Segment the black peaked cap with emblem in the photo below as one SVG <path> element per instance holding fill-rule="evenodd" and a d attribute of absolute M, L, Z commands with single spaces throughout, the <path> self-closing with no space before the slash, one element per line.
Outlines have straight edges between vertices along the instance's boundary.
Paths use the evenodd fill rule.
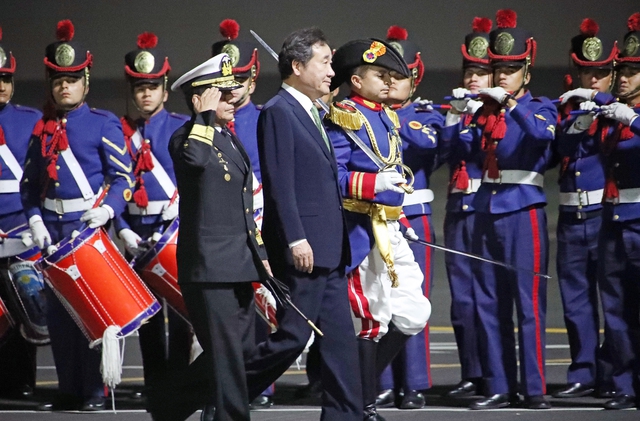
<path fill-rule="evenodd" d="M 2 28 L 0 26 L 0 75 L 13 75 L 15 71 L 16 67 L 16 61 L 11 51 L 2 42 L 3 36 L 2 32 Z"/>
<path fill-rule="evenodd" d="M 405 61 L 414 79 L 415 86 L 419 85 L 424 75 L 424 64 L 421 55 L 420 49 L 417 45 L 408 39 L 408 32 L 406 29 L 396 25 L 394 25 L 388 28 L 386 41 L 398 51 Z"/>
<path fill-rule="evenodd" d="M 392 45 L 385 41 L 372 38 L 370 39 L 361 39 L 348 42 L 336 50 L 333 59 L 332 65 L 335 75 L 332 79 L 330 90 L 334 90 L 342 84 L 348 81 L 355 68 L 365 65 L 372 65 L 379 66 L 398 73 L 405 77 L 409 77 L 411 73 L 405 61 Z"/>
<path fill-rule="evenodd" d="M 586 67 L 608 69 L 612 69 L 615 56 L 617 52 L 616 42 L 612 39 L 607 39 L 599 34 L 599 26 L 595 20 L 589 18 L 585 18 L 580 25 L 580 34 L 572 38 L 571 43 L 571 57 L 574 64 L 579 67 Z"/>
<path fill-rule="evenodd" d="M 171 86 L 171 91 L 176 91 L 180 89 L 189 97 L 193 92 L 199 89 L 205 89 L 211 87 L 215 87 L 222 91 L 228 91 L 236 89 L 242 86 L 235 78 L 232 72 L 232 64 L 230 58 L 227 54 L 219 54 L 209 59 L 203 63 L 197 66 L 180 77 Z"/>
<path fill-rule="evenodd" d="M 517 15 L 513 10 L 507 9 L 502 9 L 497 12 L 496 17 L 497 28 L 490 33 L 490 42 L 488 52 L 490 61 L 493 66 L 523 66 L 529 58 L 529 65 L 534 66 L 537 45 L 531 34 L 527 31 L 517 27 Z"/>
<path fill-rule="evenodd" d="M 616 59 L 617 64 L 621 66 L 627 66 L 640 68 L 640 13 L 635 13 L 630 16 L 627 22 L 627 26 L 629 31 L 624 37 L 624 40 Z"/>
<path fill-rule="evenodd" d="M 138 48 L 130 52 L 125 55 L 125 73 L 130 82 L 134 85 L 145 83 L 149 83 L 164 84 L 165 78 L 171 69 L 168 58 L 157 49 L 158 38 L 155 34 L 148 32 L 144 32 L 138 36 L 137 43 Z"/>
<path fill-rule="evenodd" d="M 233 74 L 241 78 L 245 78 L 250 77 L 257 78 L 260 68 L 260 63 L 258 59 L 258 47 L 256 43 L 249 41 L 244 41 L 238 40 L 240 26 L 234 19 L 226 19 L 221 22 L 219 29 L 224 39 L 213 44 L 211 49 L 213 56 L 223 53 L 229 55 L 233 66 Z"/>
<path fill-rule="evenodd" d="M 490 69 L 490 63 L 488 53 L 488 49 L 490 41 L 489 34 L 493 23 L 489 18 L 481 17 L 475 17 L 472 23 L 472 32 L 466 35 L 464 44 L 460 47 L 463 57 L 463 68 L 472 67 L 476 67 Z"/>
<path fill-rule="evenodd" d="M 82 77 L 86 75 L 86 71 L 91 68 L 93 58 L 91 54 L 88 50 L 82 48 L 77 42 L 73 41 L 75 30 L 71 20 L 58 21 L 56 33 L 57 41 L 48 45 L 45 51 L 45 57 L 44 62 L 50 78 L 65 76 Z"/>

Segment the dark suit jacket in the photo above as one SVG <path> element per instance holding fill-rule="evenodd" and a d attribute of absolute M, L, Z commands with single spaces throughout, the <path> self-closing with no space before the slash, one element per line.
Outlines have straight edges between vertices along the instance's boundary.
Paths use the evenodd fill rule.
<path fill-rule="evenodd" d="M 313 250 L 315 267 L 334 269 L 346 264 L 350 259 L 347 233 L 338 181 L 336 162 L 334 153 L 328 149 L 320 133 L 311 118 L 296 99 L 283 89 L 278 92 L 262 109 L 258 123 L 258 142 L 264 190 L 264 206 L 263 235 L 272 267 L 282 262 L 293 264 L 292 256 L 288 245 L 292 242 L 306 238 Z"/>
<path fill-rule="evenodd" d="M 180 198 L 179 210 L 180 224 L 177 248 L 178 274 L 179 283 L 207 282 L 214 283 L 256 281 L 267 278 L 262 260 L 267 258 L 253 218 L 252 172 L 249 159 L 239 141 L 235 140 L 226 132 L 220 133 L 213 128 L 215 113 L 211 111 L 197 115 L 174 133 L 170 141 L 169 148 L 174 165 Z"/>

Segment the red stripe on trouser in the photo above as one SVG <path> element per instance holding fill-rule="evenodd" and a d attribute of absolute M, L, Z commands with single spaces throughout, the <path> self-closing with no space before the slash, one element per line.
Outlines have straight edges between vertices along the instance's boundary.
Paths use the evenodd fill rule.
<path fill-rule="evenodd" d="M 358 337 L 372 339 L 378 336 L 379 330 L 379 322 L 375 321 L 371 312 L 370 311 L 368 301 L 362 289 L 362 286 L 360 274 L 360 269 L 356 268 L 348 275 L 349 283 L 349 298 L 352 310 L 356 316 L 361 320 L 362 326 L 361 330 L 358 334 Z"/>
<path fill-rule="evenodd" d="M 424 286 L 425 284 L 424 293 L 425 297 L 429 298 L 430 294 L 431 267 L 432 249 L 429 247 L 425 247 L 425 261 Z M 430 366 L 430 349 L 429 326 L 428 322 L 424 329 L 426 363 L 429 386 L 432 386 Z M 431 242 L 432 240 L 429 221 L 427 216 L 423 214 L 422 219 L 424 230 L 424 240 Z"/>
<path fill-rule="evenodd" d="M 533 281 L 532 302 L 536 328 L 536 351 L 538 367 L 541 376 L 543 393 L 546 393 L 546 382 L 544 374 L 544 364 L 542 352 L 541 330 L 539 312 L 539 276 L 534 276 Z M 534 208 L 529 211 L 531 223 L 533 242 L 533 270 L 536 272 L 540 272 L 541 268 L 541 250 L 539 226 L 537 214 L 537 210 Z"/>

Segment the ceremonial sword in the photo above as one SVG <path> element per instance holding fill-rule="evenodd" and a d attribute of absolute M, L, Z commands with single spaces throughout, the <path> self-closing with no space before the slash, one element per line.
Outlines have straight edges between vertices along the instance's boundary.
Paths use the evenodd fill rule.
<path fill-rule="evenodd" d="M 343 127 L 341 127 L 349 138 L 364 152 L 379 169 L 384 170 L 388 168 L 392 168 L 397 165 L 402 167 L 407 173 L 411 175 L 411 180 L 409 184 L 404 184 L 400 185 L 406 193 L 413 193 L 413 172 L 408 166 L 400 162 L 387 164 L 382 161 L 368 145 L 351 130 Z M 251 34 L 270 55 L 278 61 L 279 60 L 278 55 L 257 33 L 250 29 Z M 314 101 L 327 113 L 331 113 L 329 107 L 320 97 Z"/>

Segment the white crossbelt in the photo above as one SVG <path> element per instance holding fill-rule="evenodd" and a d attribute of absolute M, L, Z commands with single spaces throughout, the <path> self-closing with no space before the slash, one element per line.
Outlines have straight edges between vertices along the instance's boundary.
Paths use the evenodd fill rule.
<path fill-rule="evenodd" d="M 68 148 L 60 152 L 60 155 L 66 163 L 69 170 L 77 185 L 81 192 L 83 198 L 86 201 L 93 199 L 95 195 L 85 174 L 72 151 L 70 147 L 66 147 Z"/>
<path fill-rule="evenodd" d="M 159 215 L 169 206 L 170 202 L 169 200 L 163 200 L 159 201 L 149 201 L 147 207 L 143 208 L 138 207 L 136 203 L 127 202 L 128 208 L 128 213 L 132 215 Z"/>
<path fill-rule="evenodd" d="M 434 194 L 432 190 L 428 189 L 420 189 L 415 191 L 411 194 L 404 194 L 404 200 L 402 204 L 403 207 L 413 205 L 432 202 L 434 199 Z"/>
<path fill-rule="evenodd" d="M 607 198 L 606 201 L 612 203 L 618 204 L 625 203 L 640 203 L 640 188 L 631 188 L 627 189 L 620 189 L 618 193 L 619 193 L 619 198 Z"/>
<path fill-rule="evenodd" d="M 559 205 L 568 206 L 586 206 L 601 203 L 603 195 L 603 188 L 598 190 L 591 191 L 573 192 L 559 192 Z"/>
<path fill-rule="evenodd" d="M 153 164 L 153 169 L 150 171 L 156 179 L 165 193 L 169 198 L 173 197 L 176 188 L 170 177 L 155 156 L 151 151 L 149 151 Z M 136 148 L 140 149 L 143 139 L 141 134 L 139 130 L 132 135 L 131 139 Z M 148 212 L 148 214 L 152 214 L 152 212 Z"/>
<path fill-rule="evenodd" d="M 90 199 L 86 200 L 84 198 L 70 199 L 56 199 L 44 198 L 43 207 L 48 210 L 55 212 L 61 215 L 67 213 L 78 212 L 91 209 L 97 199 L 101 194 L 103 189 L 101 187 L 97 194 L 93 195 Z"/>
<path fill-rule="evenodd" d="M 468 194 L 477 192 L 479 188 L 482 181 L 481 179 L 469 179 L 469 187 L 465 190 L 459 189 L 454 187 L 451 191 L 451 193 L 463 193 Z"/>
<path fill-rule="evenodd" d="M 2 180 L 0 183 L 0 193 L 14 193 L 19 192 L 19 183 L 22 178 L 23 173 L 22 169 L 20 165 L 11 151 L 6 144 L 2 144 L 4 145 L 0 145 L 0 156 L 8 168 L 16 179 L 17 180 Z"/>
<path fill-rule="evenodd" d="M 515 170 L 500 170 L 500 178 L 488 178 L 488 171 L 485 171 L 482 182 L 486 183 L 503 184 L 512 184 L 533 185 L 539 187 L 543 187 L 544 180 L 544 176 L 539 173 L 531 171 Z"/>

